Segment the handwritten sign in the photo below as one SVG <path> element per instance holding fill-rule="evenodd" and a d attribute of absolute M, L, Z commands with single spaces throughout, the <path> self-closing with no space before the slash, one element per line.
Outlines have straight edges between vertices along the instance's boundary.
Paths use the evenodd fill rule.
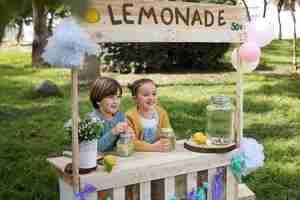
<path fill-rule="evenodd" d="M 244 24 L 246 20 L 245 10 L 241 7 L 216 4 L 204 4 L 184 2 L 174 2 L 154 0 L 93 0 L 91 4 L 85 12 L 85 19 L 80 23 L 91 35 L 96 42 L 242 42 L 244 39 Z"/>

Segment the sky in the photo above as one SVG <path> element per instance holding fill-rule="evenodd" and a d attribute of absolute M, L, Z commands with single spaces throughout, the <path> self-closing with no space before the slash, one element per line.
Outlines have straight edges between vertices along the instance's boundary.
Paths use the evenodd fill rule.
<path fill-rule="evenodd" d="M 290 11 L 281 11 L 282 32 L 282 38 L 284 39 L 288 39 L 293 38 L 293 23 L 291 13 Z M 249 7 L 250 13 L 253 19 L 261 18 L 263 14 L 263 0 L 248 0 L 246 1 Z M 277 7 L 271 2 L 270 2 L 267 9 L 266 18 L 270 20 L 277 36 L 279 31 L 279 26 L 277 18 Z M 300 38 L 300 9 L 299 5 L 297 5 L 296 10 L 296 19 L 298 19 L 296 26 L 297 34 L 298 38 Z"/>

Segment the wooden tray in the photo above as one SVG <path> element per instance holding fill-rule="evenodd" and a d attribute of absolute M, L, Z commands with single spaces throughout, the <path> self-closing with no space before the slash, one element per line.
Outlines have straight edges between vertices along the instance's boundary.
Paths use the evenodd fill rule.
<path fill-rule="evenodd" d="M 207 144 L 199 145 L 194 142 L 191 139 L 184 142 L 184 148 L 188 149 L 189 150 L 194 152 L 205 153 L 226 153 L 231 151 L 235 149 L 237 144 L 233 143 L 225 145 L 205 145 Z"/>

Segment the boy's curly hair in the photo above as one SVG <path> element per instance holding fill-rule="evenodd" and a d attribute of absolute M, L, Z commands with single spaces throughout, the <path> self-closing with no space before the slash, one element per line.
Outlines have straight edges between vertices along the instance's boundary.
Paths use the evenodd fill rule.
<path fill-rule="evenodd" d="M 122 96 L 122 88 L 119 82 L 109 77 L 98 77 L 93 83 L 90 90 L 90 100 L 94 108 L 97 109 L 99 108 L 98 103 L 102 101 L 102 99 L 111 95 L 115 95 Z"/>

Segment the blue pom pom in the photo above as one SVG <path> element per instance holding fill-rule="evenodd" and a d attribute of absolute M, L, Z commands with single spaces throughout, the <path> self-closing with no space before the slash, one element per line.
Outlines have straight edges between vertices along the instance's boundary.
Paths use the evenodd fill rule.
<path fill-rule="evenodd" d="M 68 17 L 63 20 L 56 28 L 53 34 L 53 36 L 48 39 L 48 43 L 42 56 L 45 61 L 52 65 L 60 67 L 68 68 L 72 69 L 73 68 L 79 68 L 82 60 L 85 54 L 90 55 L 96 55 L 98 51 L 98 47 L 96 43 L 92 42 L 89 38 L 88 34 L 82 30 L 72 17 Z"/>

